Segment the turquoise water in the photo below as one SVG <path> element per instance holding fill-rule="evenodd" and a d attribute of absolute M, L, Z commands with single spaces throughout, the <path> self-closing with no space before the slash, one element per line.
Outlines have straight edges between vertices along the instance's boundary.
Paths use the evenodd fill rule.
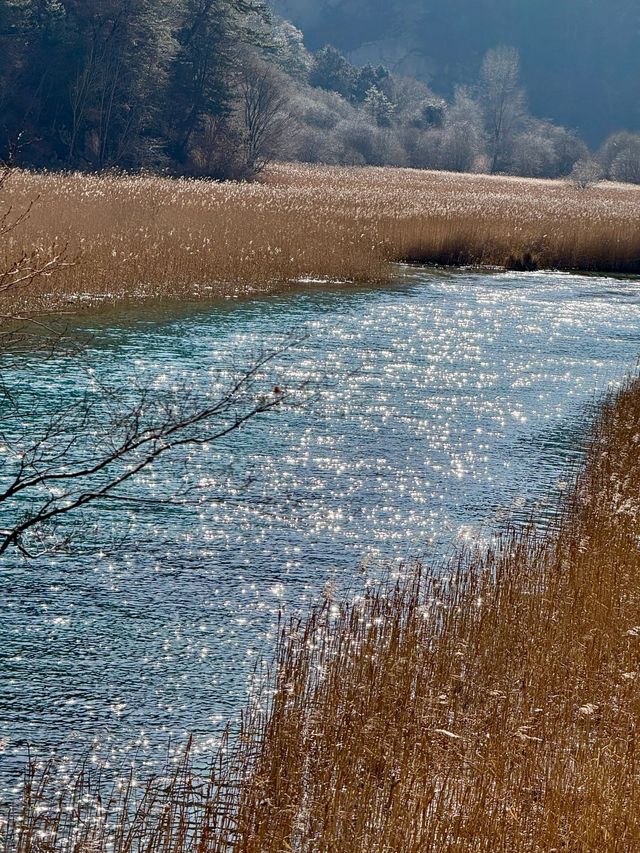
<path fill-rule="evenodd" d="M 309 379 L 315 397 L 302 407 L 284 406 L 258 418 L 222 442 L 168 456 L 125 494 L 135 500 L 111 502 L 83 515 L 73 534 L 72 552 L 26 560 L 10 553 L 1 561 L 0 666 L 0 774 L 6 789 L 30 745 L 40 754 L 81 755 L 92 749 L 97 760 L 122 764 L 134 744 L 141 763 L 161 762 L 168 744 L 194 732 L 197 750 L 207 751 L 225 723 L 242 708 L 255 662 L 269 657 L 278 616 L 306 612 L 329 581 L 344 589 L 402 559 L 426 558 L 438 562 L 460 545 L 484 541 L 509 520 L 547 519 L 581 453 L 595 401 L 634 367 L 640 346 L 640 282 L 550 274 L 486 274 L 401 271 L 393 287 L 302 289 L 294 294 L 183 311 L 180 316 L 159 309 L 84 318 L 79 331 L 92 339 L 85 357 L 22 357 L 4 365 L 4 379 L 23 394 L 33 414 L 22 428 L 31 439 L 54 412 L 105 382 L 126 400 L 135 398 L 137 385 L 163 393 L 183 386 L 200 399 L 215 399 L 237 369 L 293 334 L 304 339 L 274 362 L 257 384 L 267 392 L 275 383 L 290 389 Z M 87 449 L 105 438 L 98 427 L 87 435 Z M 0 475 L 9 477 L 12 460 L 6 457 Z"/>

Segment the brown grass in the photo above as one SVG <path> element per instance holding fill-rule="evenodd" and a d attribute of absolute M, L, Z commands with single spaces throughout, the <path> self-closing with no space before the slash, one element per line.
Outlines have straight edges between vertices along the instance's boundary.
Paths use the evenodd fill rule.
<path fill-rule="evenodd" d="M 302 631 L 288 636 L 282 647 L 276 697 L 252 778 L 243 788 L 239 818 L 241 842 L 234 849 L 248 853 L 359 851 L 366 853 L 436 851 L 634 851 L 640 849 L 640 385 L 637 381 L 604 409 L 590 456 L 555 536 L 540 540 L 533 531 L 507 533 L 492 551 L 463 557 L 445 580 L 424 570 L 386 590 L 336 608 L 317 611 Z"/>
<path fill-rule="evenodd" d="M 463 555 L 445 577 L 422 566 L 355 600 L 323 603 L 304 624 L 287 627 L 279 645 L 275 689 L 268 714 L 249 713 L 232 747 L 220 755 L 207 784 L 200 788 L 187 758 L 171 779 L 158 780 L 142 790 L 125 786 L 106 819 L 85 781 L 58 799 L 32 783 L 17 823 L 7 830 L 6 851 L 30 853 L 68 849 L 61 842 L 73 833 L 76 853 L 147 851 L 154 853 L 416 853 L 450 851 L 523 853 L 636 851 L 640 847 L 640 385 L 636 380 L 604 406 L 587 460 L 553 533 L 541 538 L 533 530 L 507 532 L 491 550 Z"/>
<path fill-rule="evenodd" d="M 202 298 L 280 289 L 301 278 L 378 282 L 391 276 L 389 262 L 402 260 L 451 264 L 490 264 L 518 269 L 535 267 L 622 272 L 640 271 L 640 186 L 605 184 L 582 191 L 565 182 L 375 168 L 358 169 L 281 165 L 272 167 L 259 184 L 227 184 L 162 178 L 15 173 L 3 189 L 3 197 L 17 215 L 33 202 L 29 217 L 3 239 L 3 268 L 36 248 L 45 259 L 55 245 L 77 263 L 39 281 L 37 292 L 56 308 L 67 301 L 154 297 Z M 30 284 L 27 297 L 33 300 L 34 290 Z"/>

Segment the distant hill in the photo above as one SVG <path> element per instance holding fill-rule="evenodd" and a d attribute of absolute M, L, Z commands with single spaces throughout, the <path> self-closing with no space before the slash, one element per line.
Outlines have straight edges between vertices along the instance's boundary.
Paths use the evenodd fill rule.
<path fill-rule="evenodd" d="M 449 96 L 456 84 L 474 81 L 485 50 L 500 44 L 513 44 L 521 53 L 524 83 L 532 112 L 577 129 L 591 144 L 599 144 L 605 136 L 619 129 L 640 130 L 640 3 L 636 0 L 437 0 L 270 0 L 275 10 L 304 30 L 307 45 L 314 50 L 330 42 L 357 62 L 384 62 L 394 71 L 419 76 L 445 96 Z"/>

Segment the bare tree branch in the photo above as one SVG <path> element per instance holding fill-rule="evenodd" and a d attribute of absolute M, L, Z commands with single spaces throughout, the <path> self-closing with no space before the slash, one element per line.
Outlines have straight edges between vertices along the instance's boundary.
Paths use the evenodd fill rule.
<path fill-rule="evenodd" d="M 289 336 L 281 345 L 259 356 L 211 403 L 188 388 L 180 388 L 170 396 L 152 394 L 148 388 L 138 391 L 134 402 L 119 401 L 114 393 L 99 387 L 97 397 L 88 395 L 50 418 L 35 439 L 29 442 L 20 434 L 18 442 L 11 437 L 12 426 L 22 419 L 22 411 L 14 396 L 9 396 L 14 417 L 4 417 L 0 432 L 5 458 L 0 465 L 0 482 L 4 480 L 0 500 L 5 527 L 0 532 L 0 556 L 13 546 L 25 553 L 29 550 L 23 537 L 36 528 L 42 530 L 54 524 L 60 517 L 107 499 L 128 499 L 120 490 L 166 454 L 189 446 L 200 447 L 220 441 L 240 429 L 249 421 L 278 407 L 306 402 L 312 393 L 307 382 L 291 387 L 270 386 L 267 371 L 274 361 L 303 340 L 300 336 Z M 103 442 L 85 440 L 104 417 Z M 2 468 L 11 469 L 2 477 Z"/>
<path fill-rule="evenodd" d="M 52 323 L 11 312 L 11 297 L 19 288 L 31 285 L 35 280 L 52 275 L 71 262 L 65 260 L 65 251 L 52 248 L 45 259 L 37 252 L 24 256 L 0 274 L 0 489 L 0 557 L 13 547 L 25 557 L 34 557 L 38 538 L 52 547 L 69 545 L 68 525 L 60 524 L 66 516 L 77 516 L 89 506 L 110 501 L 140 500 L 140 496 L 126 491 L 142 473 L 168 453 L 221 441 L 255 418 L 283 405 L 296 405 L 310 394 L 307 382 L 294 387 L 274 386 L 269 374 L 276 361 L 304 338 L 299 335 L 286 335 L 279 344 L 257 356 L 213 400 L 188 385 L 164 393 L 150 386 L 115 390 L 99 380 L 82 358 L 82 342 L 72 338 L 74 346 L 64 349 L 65 333 Z M 13 379 L 16 363 L 44 352 L 53 371 L 66 370 L 68 358 L 81 378 L 84 366 L 86 382 L 75 399 L 51 414 L 42 413 L 38 391 Z M 22 214 L 0 213 L 0 236 L 8 234 L 28 218 L 30 207 Z M 11 167 L 0 168 L 0 192 L 12 175 Z"/>

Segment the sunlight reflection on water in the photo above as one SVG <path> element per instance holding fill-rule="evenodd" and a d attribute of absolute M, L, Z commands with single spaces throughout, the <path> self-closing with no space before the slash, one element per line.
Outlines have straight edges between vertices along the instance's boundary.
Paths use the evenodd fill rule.
<path fill-rule="evenodd" d="M 254 663 L 269 654 L 279 613 L 305 612 L 328 580 L 354 587 L 364 560 L 371 571 L 387 562 L 426 556 L 438 561 L 456 545 L 481 541 L 506 521 L 549 517 L 559 482 L 579 459 L 593 403 L 610 382 L 634 367 L 640 341 L 640 285 L 636 282 L 544 274 L 492 275 L 410 272 L 390 288 L 314 291 L 196 311 L 173 320 L 147 313 L 85 323 L 95 335 L 91 358 L 96 377 L 127 385 L 133 378 L 165 388 L 186 378 L 203 394 L 215 395 L 224 365 L 242 360 L 290 328 L 305 328 L 309 337 L 277 366 L 279 380 L 293 384 L 310 376 L 322 385 L 320 397 L 306 409 L 275 411 L 220 444 L 165 462 L 145 475 L 142 494 L 160 496 L 199 482 L 205 501 L 184 505 L 124 505 L 99 518 L 104 552 L 24 562 L 6 559 L 0 570 L 4 594 L 1 614 L 0 755 L 5 780 L 22 760 L 27 742 L 42 752 L 57 747 L 62 755 L 80 755 L 93 748 L 119 765 L 131 744 L 151 764 L 165 756 L 167 742 L 192 732 L 203 751 L 242 705 Z M 18 364 L 14 369 L 49 412 L 85 381 L 70 360 L 54 373 L 50 365 Z M 105 548 L 111 529 L 127 538 L 111 552 Z"/>

